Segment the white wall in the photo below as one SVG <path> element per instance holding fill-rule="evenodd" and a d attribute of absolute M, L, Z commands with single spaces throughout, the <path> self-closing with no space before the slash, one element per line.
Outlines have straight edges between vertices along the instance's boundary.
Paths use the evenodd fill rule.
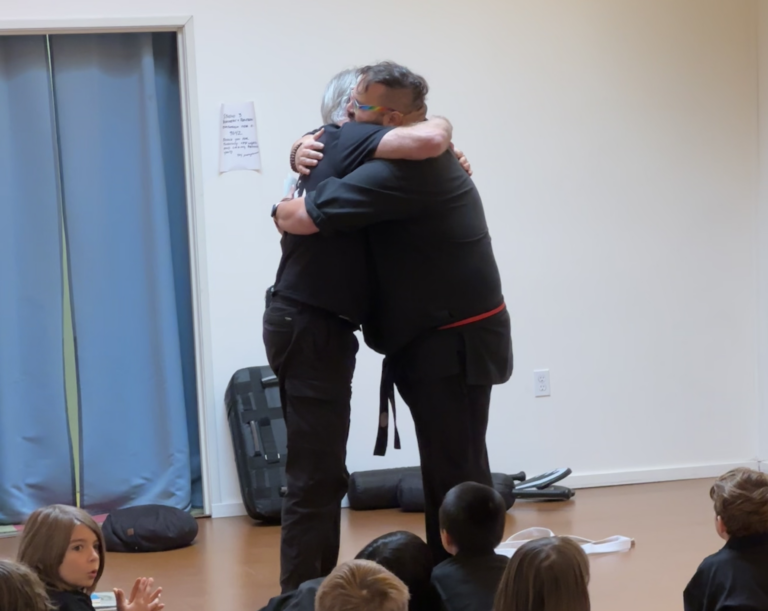
<path fill-rule="evenodd" d="M 759 0 L 758 36 L 759 86 L 758 101 L 759 123 L 759 193 L 757 235 L 758 245 L 758 302 L 759 306 L 758 325 L 759 356 L 758 363 L 759 408 L 758 429 L 760 458 L 764 460 L 768 459 L 768 317 L 765 310 L 768 305 L 768 0 Z"/>
<path fill-rule="evenodd" d="M 0 20 L 193 15 L 205 212 L 204 219 L 213 396 L 212 463 L 215 467 L 212 495 L 217 515 L 236 510 L 239 496 L 222 402 L 227 381 L 236 368 L 266 362 L 260 334 L 264 289 L 272 280 L 279 256 L 278 238 L 267 213 L 280 194 L 291 141 L 319 123 L 319 99 L 329 76 L 350 65 L 391 58 L 424 74 L 431 83 L 430 109 L 454 120 L 456 142 L 469 155 L 484 200 L 513 322 L 517 372 L 510 383 L 494 390 L 489 444 L 493 470 L 536 472 L 558 466 L 572 466 L 581 485 L 716 474 L 731 464 L 755 461 L 758 454 L 756 226 L 758 193 L 757 52 L 757 4 L 750 0 L 552 0 L 387 2 L 196 0 L 27 0 L 26 4 L 0 3 Z M 373 458 L 379 359 L 364 349 L 355 381 L 349 460 L 350 470 L 417 464 L 412 424 L 400 409 L 404 450 Z M 217 174 L 217 120 L 221 101 L 256 100 L 264 172 Z M 551 368 L 552 398 L 533 399 L 532 369 Z"/>

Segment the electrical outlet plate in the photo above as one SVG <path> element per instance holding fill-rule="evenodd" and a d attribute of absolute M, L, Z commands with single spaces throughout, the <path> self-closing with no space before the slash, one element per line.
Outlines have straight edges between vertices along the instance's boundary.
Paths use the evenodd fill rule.
<path fill-rule="evenodd" d="M 538 370 L 534 370 L 534 397 L 543 397 L 550 396 L 550 377 L 548 369 L 542 369 Z"/>

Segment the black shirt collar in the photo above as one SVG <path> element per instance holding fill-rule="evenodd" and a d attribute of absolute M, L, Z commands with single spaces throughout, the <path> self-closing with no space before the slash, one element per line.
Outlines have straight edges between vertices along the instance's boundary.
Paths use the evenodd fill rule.
<path fill-rule="evenodd" d="M 466 552 L 458 551 L 454 557 L 461 560 L 468 559 L 475 560 L 485 558 L 492 558 L 496 556 L 496 552 L 493 549 L 489 551 L 479 552 Z"/>
<path fill-rule="evenodd" d="M 768 533 L 764 533 L 762 534 L 745 536 L 741 537 L 731 537 L 726 543 L 727 548 L 735 550 L 743 550 L 763 546 L 768 546 Z"/>

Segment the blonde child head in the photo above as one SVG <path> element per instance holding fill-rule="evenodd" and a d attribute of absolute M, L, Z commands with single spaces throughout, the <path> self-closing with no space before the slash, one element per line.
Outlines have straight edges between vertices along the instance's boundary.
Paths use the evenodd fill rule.
<path fill-rule="evenodd" d="M 353 560 L 340 565 L 323 581 L 316 595 L 315 611 L 408 611 L 409 590 L 399 578 L 377 563 L 366 560 Z"/>

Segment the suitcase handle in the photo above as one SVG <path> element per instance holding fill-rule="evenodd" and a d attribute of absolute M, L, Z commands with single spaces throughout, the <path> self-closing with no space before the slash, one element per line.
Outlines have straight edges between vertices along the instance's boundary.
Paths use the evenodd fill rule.
<path fill-rule="evenodd" d="M 279 384 L 277 376 L 275 374 L 262 378 L 261 383 L 263 388 L 266 388 L 278 386 Z"/>
<path fill-rule="evenodd" d="M 255 457 L 261 455 L 261 450 L 260 443 L 258 435 L 258 432 L 255 421 L 248 421 L 249 426 L 253 440 L 254 448 L 254 452 L 253 456 Z"/>
<path fill-rule="evenodd" d="M 268 464 L 272 464 L 279 463 L 281 459 L 273 433 L 270 418 L 263 417 L 258 420 L 258 426 L 255 421 L 249 421 L 252 433 L 257 434 L 261 442 L 260 446 L 263 452 L 263 457 Z"/>

